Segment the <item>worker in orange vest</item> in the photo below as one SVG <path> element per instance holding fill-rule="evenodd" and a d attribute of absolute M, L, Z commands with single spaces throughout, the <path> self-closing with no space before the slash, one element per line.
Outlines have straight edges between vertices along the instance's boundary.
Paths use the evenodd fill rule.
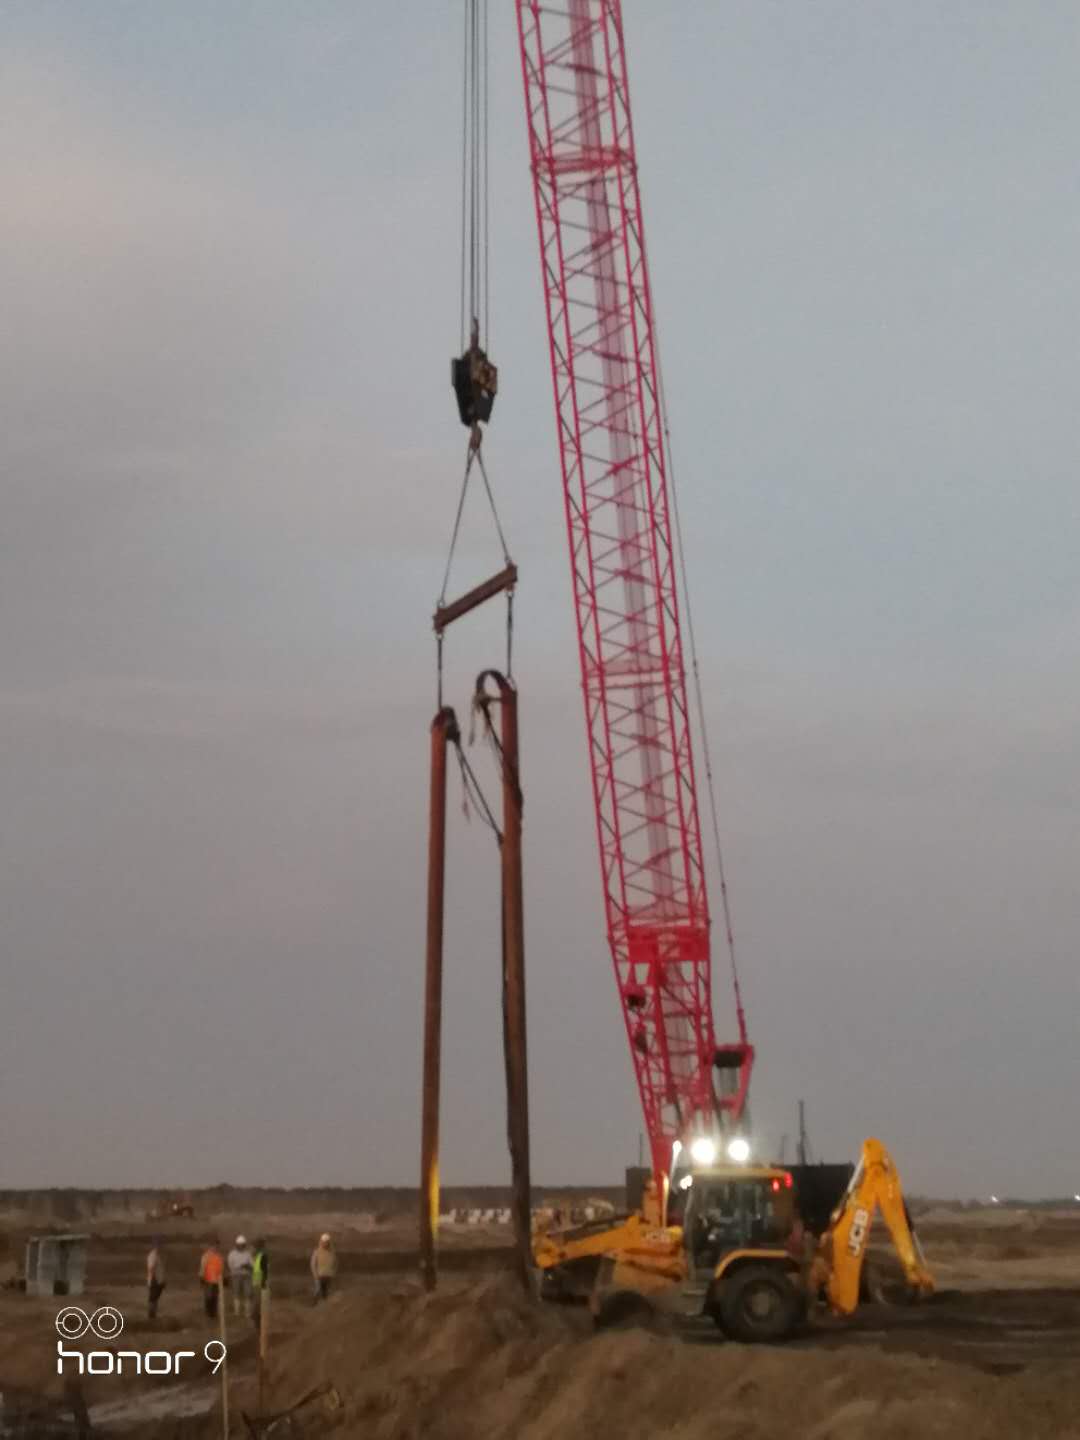
<path fill-rule="evenodd" d="M 199 1272 L 199 1278 L 202 1285 L 205 1314 L 210 1319 L 215 1319 L 218 1314 L 218 1302 L 224 1267 L 224 1262 L 217 1240 L 211 1242 L 201 1257 Z"/>

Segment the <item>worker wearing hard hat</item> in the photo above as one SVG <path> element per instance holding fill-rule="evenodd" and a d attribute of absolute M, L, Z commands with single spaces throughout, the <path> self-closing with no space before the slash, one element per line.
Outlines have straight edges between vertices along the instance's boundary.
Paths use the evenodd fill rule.
<path fill-rule="evenodd" d="M 337 1274 L 337 1256 L 330 1234 L 323 1233 L 311 1257 L 311 1271 L 313 1279 L 314 1303 L 327 1299 Z"/>
<path fill-rule="evenodd" d="M 238 1235 L 233 1248 L 229 1253 L 227 1260 L 230 1287 L 232 1291 L 232 1306 L 234 1315 L 243 1314 L 247 1319 L 251 1317 L 253 1256 L 244 1235 Z"/>

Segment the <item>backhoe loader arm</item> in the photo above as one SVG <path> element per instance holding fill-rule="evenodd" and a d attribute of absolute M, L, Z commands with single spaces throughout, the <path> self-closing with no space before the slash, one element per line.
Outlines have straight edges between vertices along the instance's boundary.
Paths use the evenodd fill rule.
<path fill-rule="evenodd" d="M 881 1211 L 909 1284 L 922 1296 L 933 1292 L 934 1284 L 917 1239 L 909 1223 L 896 1165 L 880 1141 L 869 1138 L 864 1144 L 860 1162 L 823 1238 L 811 1272 L 814 1289 L 824 1286 L 832 1310 L 847 1315 L 857 1308 L 865 1252 L 875 1213 Z"/>

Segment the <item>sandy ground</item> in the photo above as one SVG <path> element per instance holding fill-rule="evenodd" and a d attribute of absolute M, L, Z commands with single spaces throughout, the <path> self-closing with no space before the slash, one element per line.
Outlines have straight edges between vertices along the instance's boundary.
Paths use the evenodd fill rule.
<path fill-rule="evenodd" d="M 786 1346 L 747 1348 L 723 1341 L 707 1321 L 674 1332 L 633 1330 L 595 1334 L 583 1310 L 526 1304 L 505 1271 L 505 1231 L 456 1226 L 443 1236 L 440 1291 L 424 1297 L 417 1284 L 411 1224 L 374 1225 L 354 1217 L 222 1217 L 145 1226 L 100 1223 L 93 1238 L 85 1311 L 110 1303 L 126 1316 L 123 1338 L 109 1346 L 87 1340 L 69 1348 L 195 1351 L 177 1377 L 85 1376 L 80 1389 L 92 1417 L 93 1434 L 191 1440 L 221 1435 L 220 1384 L 201 1352 L 217 1332 L 202 1314 L 195 1273 L 206 1235 L 267 1234 L 272 1256 L 271 1356 L 263 1391 L 263 1415 L 290 1413 L 269 1429 L 250 1430 L 244 1417 L 256 1414 L 256 1338 L 246 1320 L 226 1315 L 232 1435 L 376 1437 L 380 1440 L 475 1440 L 671 1435 L 685 1440 L 792 1436 L 815 1440 L 920 1440 L 924 1437 L 1069 1437 L 1080 1440 L 1080 1217 L 996 1210 L 988 1215 L 934 1213 L 919 1228 L 940 1292 L 925 1306 L 866 1306 L 850 1321 L 819 1319 Z M 57 1372 L 55 1313 L 65 1302 L 0 1289 L 0 1438 L 22 1440 L 75 1435 L 71 1396 Z M 325 1307 L 311 1305 L 306 1261 L 314 1238 L 324 1228 L 334 1231 L 343 1264 L 339 1291 Z M 164 1234 L 170 1281 L 157 1322 L 147 1320 L 140 1276 L 149 1234 Z M 0 1266 L 17 1253 L 32 1222 L 23 1216 L 0 1228 Z"/>

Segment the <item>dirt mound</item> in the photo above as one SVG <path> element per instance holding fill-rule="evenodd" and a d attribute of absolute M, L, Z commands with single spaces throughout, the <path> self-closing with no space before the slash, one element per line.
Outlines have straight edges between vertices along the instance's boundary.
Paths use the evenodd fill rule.
<path fill-rule="evenodd" d="M 338 1297 L 277 1342 L 268 1391 L 269 1409 L 284 1410 L 321 1385 L 332 1384 L 334 1405 L 322 1401 L 298 1411 L 292 1433 L 393 1440 L 567 1440 L 671 1436 L 686 1440 L 771 1440 L 780 1433 L 812 1440 L 859 1440 L 871 1431 L 880 1440 L 943 1440 L 962 1434 L 969 1440 L 999 1440 L 1036 1432 L 1042 1440 L 1079 1435 L 1080 1380 L 1049 1367 L 1001 1377 L 918 1355 L 888 1353 L 855 1337 L 838 1349 L 748 1348 L 721 1342 L 710 1332 L 688 1338 L 639 1330 L 593 1334 L 583 1312 L 528 1304 L 509 1278 L 499 1276 L 452 1294 Z M 249 1386 L 237 1385 L 235 1403 L 250 1413 L 255 1399 Z"/>
<path fill-rule="evenodd" d="M 268 1377 L 269 1408 L 285 1408 L 309 1389 L 330 1382 L 346 1402 L 346 1408 L 361 1415 L 422 1412 L 429 1396 L 445 1407 L 449 1395 L 515 1369 L 527 1370 L 546 1352 L 589 1332 L 588 1318 L 581 1313 L 530 1304 L 510 1276 L 493 1276 L 456 1293 L 422 1294 L 412 1285 L 390 1295 L 336 1296 L 327 1305 L 308 1312 L 292 1334 L 277 1339 Z"/>

